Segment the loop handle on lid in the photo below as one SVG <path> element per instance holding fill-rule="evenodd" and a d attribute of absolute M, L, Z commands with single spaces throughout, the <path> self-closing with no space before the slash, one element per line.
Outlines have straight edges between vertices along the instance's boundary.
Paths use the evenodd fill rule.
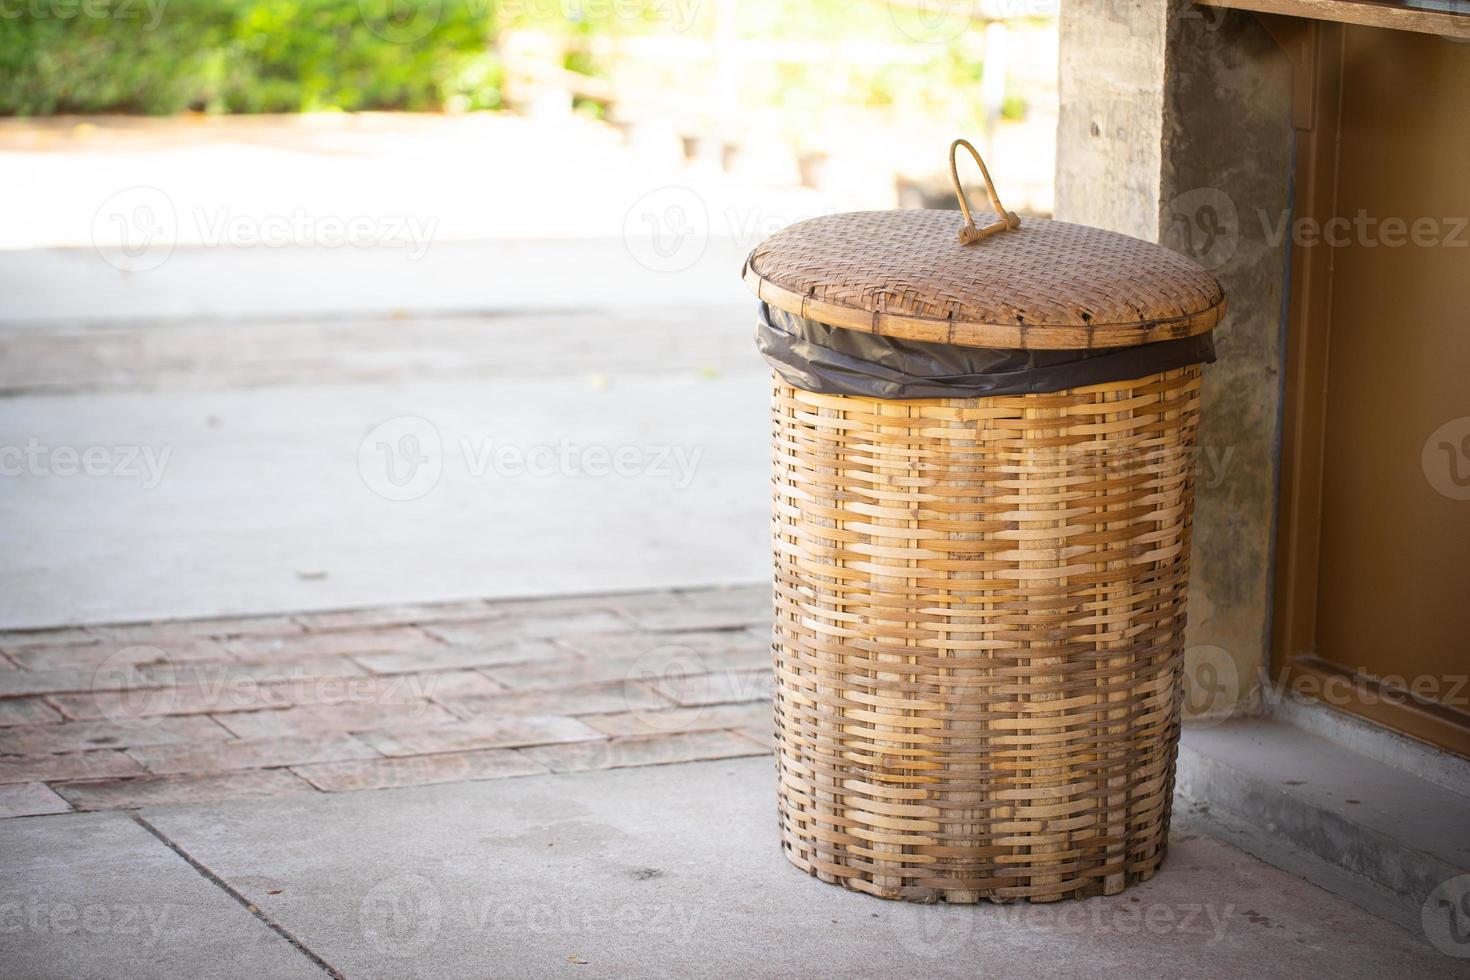
<path fill-rule="evenodd" d="M 965 139 L 957 139 L 951 144 L 949 158 L 953 185 L 964 219 L 964 224 L 957 233 L 958 241 L 963 245 L 969 245 L 1003 231 L 1015 229 L 1020 226 L 1020 218 L 1014 213 L 1005 210 L 1001 204 L 985 163 L 976 149 Z M 977 164 L 985 183 L 988 196 L 993 209 L 999 217 L 996 221 L 982 228 L 976 228 L 972 217 L 969 204 L 959 178 L 956 160 L 956 151 L 961 146 L 968 150 Z"/>

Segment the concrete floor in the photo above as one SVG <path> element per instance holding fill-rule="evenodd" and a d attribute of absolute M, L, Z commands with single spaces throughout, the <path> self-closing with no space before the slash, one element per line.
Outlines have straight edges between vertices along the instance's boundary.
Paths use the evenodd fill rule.
<path fill-rule="evenodd" d="M 777 842 L 771 761 L 755 758 L 350 794 L 143 809 L 132 818 L 121 814 L 39 817 L 0 823 L 8 901 L 24 915 L 0 953 L 0 972 L 26 977 L 310 975 L 319 966 L 352 977 L 582 976 L 726 977 L 893 976 L 1366 978 L 1463 976 L 1463 964 L 1438 955 L 1406 932 L 1205 836 L 1178 828 L 1163 872 L 1121 896 L 1045 906 L 920 906 L 885 902 L 815 881 L 786 863 Z M 54 856 L 79 844 L 95 857 L 58 866 Z"/>

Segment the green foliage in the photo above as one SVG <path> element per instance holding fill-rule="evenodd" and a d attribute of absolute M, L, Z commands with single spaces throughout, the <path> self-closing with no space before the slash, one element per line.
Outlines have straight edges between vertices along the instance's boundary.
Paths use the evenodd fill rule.
<path fill-rule="evenodd" d="M 493 108 L 500 106 L 501 73 L 493 48 L 490 0 L 228 0 L 30 0 L 12 16 L 0 17 L 0 115 L 106 112 L 167 114 L 189 109 L 217 112 L 280 112 L 322 110 Z"/>
<path fill-rule="evenodd" d="M 834 0 L 740 0 L 738 18 L 721 20 L 728 9 L 708 0 L 12 0 L 0 8 L 0 115 L 113 112 L 167 114 L 187 110 L 239 113 L 387 109 L 493 109 L 502 107 L 503 71 L 495 45 L 497 33 L 523 27 L 560 39 L 565 70 L 606 80 L 619 92 L 715 93 L 727 84 L 711 58 L 628 56 L 618 43 L 656 37 L 736 46 L 738 102 L 743 113 L 774 124 L 793 145 L 821 148 L 829 133 L 859 129 L 875 119 L 940 121 L 957 131 L 976 132 L 986 124 L 978 94 L 984 34 L 976 24 L 939 15 L 964 9 Z M 679 121 L 696 125 L 721 104 L 713 97 Z M 1001 111 L 1009 120 L 1024 115 L 1025 104 L 1013 95 Z M 577 110 L 597 116 L 606 108 L 601 101 L 578 97 Z"/>

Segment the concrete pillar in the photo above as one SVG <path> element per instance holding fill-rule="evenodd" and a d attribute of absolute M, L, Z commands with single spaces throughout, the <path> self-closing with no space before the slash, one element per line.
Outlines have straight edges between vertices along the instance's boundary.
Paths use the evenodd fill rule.
<path fill-rule="evenodd" d="M 1186 0 L 1062 0 L 1056 218 L 1106 227 L 1168 246 L 1195 259 L 1218 276 L 1229 298 L 1229 314 L 1215 335 L 1219 360 L 1205 375 L 1186 659 L 1197 686 L 1186 709 L 1193 714 L 1216 714 L 1253 707 L 1269 654 L 1275 519 L 1280 459 L 1281 367 L 1290 237 L 1271 234 L 1288 211 L 1293 148 L 1290 62 L 1250 13 L 1195 7 Z"/>
<path fill-rule="evenodd" d="M 1060 219 L 1107 228 L 1151 241 L 1158 241 L 1163 113 L 1166 3 L 1161 0 L 1063 0 L 1059 25 L 1059 106 L 1055 214 Z"/>

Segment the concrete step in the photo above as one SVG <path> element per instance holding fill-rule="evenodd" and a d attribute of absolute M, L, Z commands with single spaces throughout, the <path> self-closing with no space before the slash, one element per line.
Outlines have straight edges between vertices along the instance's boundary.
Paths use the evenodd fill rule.
<path fill-rule="evenodd" d="M 1186 728 L 1181 744 L 1176 789 L 1193 817 L 1211 820 L 1232 843 L 1417 932 L 1428 927 L 1424 915 L 1444 914 L 1430 896 L 1458 886 L 1454 880 L 1470 872 L 1470 792 L 1462 793 L 1425 778 L 1403 765 L 1390 765 L 1278 719 L 1234 719 L 1209 728 Z"/>

